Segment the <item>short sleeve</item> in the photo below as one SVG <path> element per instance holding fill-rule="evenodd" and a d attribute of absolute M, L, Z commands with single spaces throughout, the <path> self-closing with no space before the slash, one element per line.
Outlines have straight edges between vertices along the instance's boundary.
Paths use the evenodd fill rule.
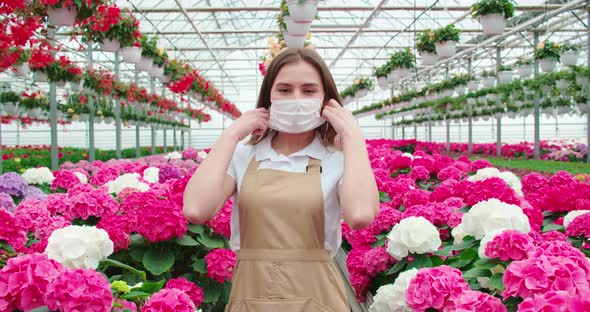
<path fill-rule="evenodd" d="M 234 181 L 237 181 L 237 164 L 239 155 L 242 148 L 242 144 L 240 141 L 236 147 L 232 156 L 232 158 L 229 165 L 226 173 L 234 179 Z"/>
<path fill-rule="evenodd" d="M 236 182 L 240 180 L 240 175 L 243 174 L 244 166 L 244 162 L 248 159 L 252 157 L 248 155 L 252 153 L 252 146 L 248 145 L 243 141 L 237 145 L 229 165 L 226 173 L 233 178 Z"/>

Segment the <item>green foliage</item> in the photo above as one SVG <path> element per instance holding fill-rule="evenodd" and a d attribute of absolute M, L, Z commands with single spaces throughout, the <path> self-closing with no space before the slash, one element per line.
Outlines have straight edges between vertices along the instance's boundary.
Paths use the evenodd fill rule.
<path fill-rule="evenodd" d="M 154 58 L 158 55 L 157 51 L 158 47 L 158 45 L 157 47 L 158 41 L 157 37 L 148 38 L 146 35 L 142 35 L 142 37 L 140 41 L 141 43 L 142 52 L 141 54 L 143 57 Z"/>
<path fill-rule="evenodd" d="M 558 61 L 560 60 L 560 46 L 556 43 L 546 40 L 542 42 L 536 47 L 534 54 L 535 58 L 536 59 L 538 60 L 543 59 L 552 59 Z"/>
<path fill-rule="evenodd" d="M 472 18 L 475 20 L 482 16 L 495 13 L 502 15 L 506 20 L 514 16 L 514 3 L 510 0 L 482 0 L 472 5 Z"/>
<path fill-rule="evenodd" d="M 418 36 L 416 43 L 416 47 L 419 52 L 424 52 L 435 53 L 436 51 L 435 44 L 435 32 L 430 29 L 426 29 L 425 31 Z"/>
<path fill-rule="evenodd" d="M 460 38 L 460 30 L 456 28 L 455 24 L 450 24 L 445 27 L 435 30 L 434 41 L 437 42 L 454 41 L 459 42 Z"/>

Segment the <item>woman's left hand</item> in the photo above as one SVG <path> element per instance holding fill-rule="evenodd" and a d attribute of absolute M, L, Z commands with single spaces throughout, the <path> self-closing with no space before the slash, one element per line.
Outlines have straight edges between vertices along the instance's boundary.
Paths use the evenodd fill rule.
<path fill-rule="evenodd" d="M 342 106 L 335 100 L 331 99 L 323 108 L 322 116 L 333 126 L 339 136 L 344 140 L 348 140 L 355 137 L 363 138 L 362 132 L 359 127 L 357 122 L 351 111 L 346 108 Z"/>

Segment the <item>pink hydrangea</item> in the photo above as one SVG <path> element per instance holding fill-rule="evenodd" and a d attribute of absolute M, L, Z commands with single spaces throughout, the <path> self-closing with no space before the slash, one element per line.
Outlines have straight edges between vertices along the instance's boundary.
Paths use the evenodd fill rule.
<path fill-rule="evenodd" d="M 26 231 L 21 228 L 17 225 L 14 217 L 10 213 L 5 210 L 0 210 L 0 239 L 5 241 L 13 248 L 18 252 L 22 252 L 27 249 L 25 245 L 27 240 Z"/>
<path fill-rule="evenodd" d="M 67 214 L 69 210 L 69 206 L 67 200 L 68 197 L 67 194 L 59 193 L 55 193 L 53 194 L 49 194 L 45 202 L 46 206 L 48 210 L 51 214 L 60 214 L 65 215 Z"/>
<path fill-rule="evenodd" d="M 133 193 L 127 196 L 121 206 L 122 211 L 137 210 L 137 214 L 141 216 L 141 225 L 138 224 L 135 230 L 141 235 L 152 242 L 166 241 L 174 237 L 182 237 L 187 230 L 186 220 L 182 212 L 182 208 L 172 203 L 167 199 L 148 191 L 149 192 L 139 192 Z"/>
<path fill-rule="evenodd" d="M 119 210 L 119 205 L 115 199 L 104 189 L 92 189 L 90 192 L 80 193 L 69 198 L 69 216 L 73 219 L 81 218 L 85 220 L 92 216 L 93 217 L 100 217 L 104 214 L 115 213 Z"/>
<path fill-rule="evenodd" d="M 585 238 L 590 238 L 590 213 L 586 213 L 575 218 L 569 223 L 566 229 L 566 235 L 572 237 L 577 237 L 581 236 Z"/>
<path fill-rule="evenodd" d="M 503 280 L 505 287 L 503 294 L 505 298 L 512 296 L 526 298 L 538 294 L 542 294 L 551 290 L 558 291 L 562 290 L 574 294 L 578 294 L 581 290 L 588 289 L 589 285 L 588 280 L 590 276 L 571 259 L 564 257 L 546 256 L 541 254 L 541 256 L 513 262 L 508 266 L 504 275 Z"/>
<path fill-rule="evenodd" d="M 459 182 L 456 180 L 445 180 L 437 187 L 436 187 L 430 195 L 430 201 L 435 202 L 442 202 L 450 198 L 455 196 L 454 188 Z"/>
<path fill-rule="evenodd" d="M 488 160 L 484 159 L 480 159 L 473 161 L 471 164 L 470 172 L 476 172 L 481 169 L 490 167 L 494 167 L 493 166 Z"/>
<path fill-rule="evenodd" d="M 116 180 L 119 176 L 120 175 L 120 171 L 118 167 L 112 166 L 104 166 L 99 169 L 97 173 L 92 176 L 89 182 L 93 185 L 97 186 L 101 186 L 110 181 L 112 181 Z"/>
<path fill-rule="evenodd" d="M 184 159 L 188 159 L 197 160 L 198 155 L 198 151 L 192 147 L 189 147 L 182 151 L 182 156 Z"/>
<path fill-rule="evenodd" d="M 216 215 L 213 219 L 206 223 L 206 225 L 212 228 L 215 233 L 222 235 L 227 238 L 229 238 L 231 234 L 231 230 L 230 225 L 233 206 L 233 200 L 231 197 L 224 205 Z"/>
<path fill-rule="evenodd" d="M 67 195 L 70 197 L 76 196 L 76 195 L 84 193 L 91 192 L 95 188 L 88 184 L 78 184 L 74 186 L 67 190 Z"/>
<path fill-rule="evenodd" d="M 411 280 L 408 288 L 405 293 L 407 305 L 412 309 L 419 311 L 425 311 L 430 308 L 438 309 L 440 311 L 452 311 L 455 307 L 454 300 L 464 292 L 470 289 L 468 283 L 463 279 L 461 271 L 446 265 L 433 268 L 426 268 L 420 269 L 415 277 Z"/>
<path fill-rule="evenodd" d="M 377 241 L 374 233 L 368 228 L 366 228 L 359 230 L 352 230 L 348 232 L 345 238 L 351 246 L 351 247 L 356 248 L 368 247 L 373 243 Z"/>
<path fill-rule="evenodd" d="M 543 233 L 542 236 L 543 240 L 541 241 L 539 241 L 539 243 L 543 243 L 543 241 L 565 241 L 567 240 L 567 236 L 564 234 L 558 231 L 554 230 Z"/>
<path fill-rule="evenodd" d="M 540 231 L 542 225 L 544 220 L 543 215 L 541 210 L 537 207 L 532 206 L 527 200 L 523 199 L 522 198 L 520 206 L 523 211 L 524 214 L 528 217 L 530 225 L 532 230 Z"/>
<path fill-rule="evenodd" d="M 442 226 L 447 224 L 450 217 L 453 212 L 453 208 L 449 207 L 442 203 L 431 202 L 424 205 L 418 205 L 407 208 L 406 209 L 403 215 L 403 219 L 411 216 L 418 217 L 423 217 L 436 226 Z"/>
<path fill-rule="evenodd" d="M 411 207 L 417 205 L 422 205 L 428 203 L 430 193 L 427 191 L 419 189 L 414 189 L 406 192 L 403 197 L 403 204 L 406 208 Z"/>
<path fill-rule="evenodd" d="M 350 277 L 350 283 L 353 288 L 355 292 L 356 297 L 360 302 L 364 302 L 368 289 L 371 279 L 369 275 L 366 270 L 364 259 L 367 252 L 371 250 L 371 246 L 361 246 L 363 247 L 354 248 L 348 253 L 346 261 L 347 267 Z"/>
<path fill-rule="evenodd" d="M 134 211 L 129 211 L 131 212 L 112 214 L 106 214 L 102 216 L 96 227 L 105 230 L 114 244 L 114 251 L 124 250 L 128 248 L 130 241 L 130 234 L 136 227 L 136 223 L 137 217 Z"/>
<path fill-rule="evenodd" d="M 402 218 L 402 213 L 398 210 L 394 209 L 387 203 L 380 203 L 380 209 L 378 213 L 369 226 L 366 227 L 366 230 L 374 235 L 382 234 L 385 231 L 389 232 L 395 224 L 396 225 Z"/>
<path fill-rule="evenodd" d="M 525 298 L 523 302 L 518 305 L 518 312 L 528 312 L 551 311 L 585 311 L 583 310 L 565 310 L 566 304 L 570 299 L 571 295 L 565 291 L 550 291 L 541 294 L 537 294 L 531 297 Z"/>
<path fill-rule="evenodd" d="M 41 245 L 36 247 L 44 250 L 43 246 L 46 247 L 48 239 L 53 231 L 72 225 L 70 221 L 64 217 L 59 215 L 55 215 L 48 218 L 44 219 L 37 223 L 34 234 L 36 238 L 40 240 Z"/>
<path fill-rule="evenodd" d="M 54 172 L 54 177 L 55 177 L 52 183 L 51 188 L 53 190 L 57 190 L 58 188 L 66 190 L 80 183 L 80 181 L 78 177 L 71 171 L 65 170 L 62 170 Z"/>
<path fill-rule="evenodd" d="M 152 296 L 141 309 L 142 312 L 195 312 L 195 306 L 188 295 L 184 292 L 180 290 L 176 289 L 166 289 L 166 288 L 159 291 Z"/>
<path fill-rule="evenodd" d="M 465 204 L 462 198 L 458 197 L 452 197 L 447 199 L 443 202 L 444 204 L 445 205 L 450 207 L 453 209 L 459 209 L 464 207 L 465 205 Z"/>
<path fill-rule="evenodd" d="M 207 271 L 208 276 L 222 285 L 226 280 L 231 280 L 233 273 L 234 267 L 236 263 L 236 254 L 232 250 L 224 249 L 215 249 L 205 256 Z"/>
<path fill-rule="evenodd" d="M 531 237 L 516 230 L 506 230 L 495 236 L 490 242 L 488 242 L 485 248 L 485 255 L 488 257 L 493 259 L 498 258 L 503 261 L 516 260 L 521 260 L 527 258 L 529 253 L 533 252 L 535 248 Z"/>
<path fill-rule="evenodd" d="M 567 258 L 573 261 L 580 268 L 584 270 L 590 278 L 590 261 L 586 257 L 583 252 L 576 248 L 569 242 L 565 240 L 556 240 L 554 241 L 546 241 L 541 243 L 530 253 L 530 257 L 539 257 L 543 255 L 547 256 L 562 257 Z"/>
<path fill-rule="evenodd" d="M 164 165 L 159 168 L 159 183 L 163 183 L 170 179 L 177 179 L 181 178 L 181 173 L 177 167 L 173 165 L 167 164 L 168 165 Z"/>
<path fill-rule="evenodd" d="M 379 273 L 384 271 L 389 268 L 391 264 L 395 262 L 395 260 L 387 251 L 385 247 L 377 247 L 370 250 L 365 254 L 364 261 L 365 269 L 369 276 L 375 276 Z"/>
<path fill-rule="evenodd" d="M 455 166 L 449 166 L 439 171 L 437 178 L 441 181 L 450 179 L 455 180 L 460 180 L 465 173 L 465 172 Z"/>
<path fill-rule="evenodd" d="M 14 217 L 16 225 L 22 229 L 28 232 L 33 231 L 38 227 L 38 223 L 44 219 L 48 219 L 50 215 L 44 202 L 38 200 L 32 199 L 26 199 L 19 204 L 16 209 Z"/>
<path fill-rule="evenodd" d="M 114 307 L 112 310 L 112 312 L 122 312 L 126 310 L 128 310 L 132 312 L 137 312 L 137 307 L 136 303 L 120 299 L 116 298 L 115 301 L 121 307 Z"/>
<path fill-rule="evenodd" d="M 194 283 L 182 277 L 178 278 L 173 278 L 169 280 L 166 284 L 165 288 L 170 289 L 177 289 L 182 291 L 186 293 L 190 298 L 196 307 L 199 307 L 202 303 L 204 299 L 203 290 Z"/>
<path fill-rule="evenodd" d="M 485 293 L 477 291 L 468 290 L 460 294 L 454 301 L 455 306 L 456 308 L 451 311 L 462 312 L 504 312 L 508 310 L 503 304 L 500 299 Z"/>
<path fill-rule="evenodd" d="M 45 299 L 47 306 L 50 310 L 73 311 L 83 311 L 110 312 L 114 299 L 111 290 L 111 285 L 103 274 L 93 270 L 75 269 L 77 270 L 66 270 L 48 284 Z"/>
<path fill-rule="evenodd" d="M 453 213 L 452 213 L 448 219 L 448 225 L 450 228 L 454 228 L 458 226 L 462 223 L 462 219 L 464 215 L 465 214 L 457 210 Z"/>
<path fill-rule="evenodd" d="M 427 180 L 430 178 L 430 174 L 428 170 L 423 166 L 414 166 L 410 174 L 410 177 L 415 180 Z"/>
<path fill-rule="evenodd" d="M 462 195 L 461 196 L 468 205 L 472 206 L 480 202 L 493 198 L 495 198 L 501 201 L 509 204 L 520 205 L 521 203 L 520 199 L 516 194 L 513 189 L 508 186 L 505 181 L 497 177 L 493 177 L 484 180 L 471 182 L 469 181 L 463 181 L 455 187 L 455 192 Z"/>
<path fill-rule="evenodd" d="M 9 259 L 5 267 L 0 272 L 0 311 L 12 311 L 16 309 L 23 311 L 29 311 L 45 305 L 43 298 L 48 291 L 48 285 L 66 270 L 59 262 L 48 258 L 45 254 L 34 253 Z"/>
<path fill-rule="evenodd" d="M 532 193 L 536 193 L 547 186 L 548 182 L 547 178 L 542 175 L 538 173 L 531 173 L 523 176 L 521 180 L 523 193 L 526 194 Z"/>

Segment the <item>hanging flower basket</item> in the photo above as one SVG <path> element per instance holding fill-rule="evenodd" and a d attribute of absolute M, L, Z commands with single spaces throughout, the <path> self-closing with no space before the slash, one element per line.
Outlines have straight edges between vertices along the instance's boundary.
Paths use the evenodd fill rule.
<path fill-rule="evenodd" d="M 502 84 L 508 83 L 512 81 L 513 72 L 511 71 L 500 71 L 498 74 L 499 83 Z"/>
<path fill-rule="evenodd" d="M 141 58 L 141 48 L 136 46 L 132 46 L 130 47 L 124 47 L 120 50 L 123 60 L 128 63 L 135 64 L 139 63 L 139 62 Z"/>
<path fill-rule="evenodd" d="M 388 86 L 389 82 L 387 78 L 388 77 L 378 77 L 377 80 L 378 84 L 381 89 L 388 89 Z"/>
<path fill-rule="evenodd" d="M 557 61 L 554 59 L 549 58 L 539 59 L 539 64 L 543 72 L 553 72 L 555 69 Z"/>
<path fill-rule="evenodd" d="M 296 21 L 305 21 L 311 23 L 314 19 L 316 14 L 319 1 L 317 0 L 305 0 L 301 5 L 299 0 L 288 0 L 287 3 L 289 11 L 289 15 Z"/>
<path fill-rule="evenodd" d="M 137 64 L 137 66 L 138 70 L 146 72 L 151 70 L 153 63 L 153 59 L 148 57 L 141 56 L 140 59 L 140 60 Z"/>
<path fill-rule="evenodd" d="M 439 56 L 435 53 L 425 52 L 420 52 L 420 55 L 422 59 L 422 65 L 427 66 L 435 65 L 438 61 L 439 60 Z"/>
<path fill-rule="evenodd" d="M 400 73 L 394 70 L 389 73 L 388 72 L 387 78 L 390 83 L 394 83 L 399 81 L 400 79 L 399 74 Z"/>
<path fill-rule="evenodd" d="M 578 57 L 578 52 L 576 51 L 565 51 L 560 54 L 561 62 L 564 66 L 572 66 L 576 65 Z"/>
<path fill-rule="evenodd" d="M 440 58 L 447 58 L 452 56 L 456 54 L 456 48 L 457 42 L 455 41 L 444 41 L 442 42 L 437 42 L 435 43 L 437 54 Z"/>
<path fill-rule="evenodd" d="M 285 37 L 285 41 L 286 45 L 290 48 L 303 48 L 304 46 L 305 40 L 305 36 L 303 35 L 296 35 L 288 33 L 283 37 Z"/>
<path fill-rule="evenodd" d="M 300 35 L 304 36 L 308 34 L 312 23 L 311 21 L 297 21 L 291 17 L 286 17 L 285 20 L 287 28 L 287 32 L 290 34 L 296 35 Z"/>
<path fill-rule="evenodd" d="M 530 65 L 520 65 L 522 66 L 518 66 L 517 69 L 518 74 L 521 78 L 525 78 L 530 77 L 533 71 L 533 67 Z"/>
<path fill-rule="evenodd" d="M 360 99 L 368 95 L 369 91 L 368 89 L 360 89 L 360 91 L 359 89 L 355 95 L 356 98 L 359 99 Z"/>
<path fill-rule="evenodd" d="M 505 18 L 501 15 L 497 13 L 493 13 L 491 14 L 487 14 L 480 17 L 479 20 L 482 26 L 482 30 L 485 35 L 498 35 L 503 33 L 506 26 L 506 22 Z"/>
<path fill-rule="evenodd" d="M 569 87 L 570 83 L 568 80 L 564 79 L 559 79 L 557 80 L 556 81 L 556 85 L 559 90 L 565 90 Z"/>
<path fill-rule="evenodd" d="M 73 26 L 76 20 L 77 16 L 77 9 L 73 6 L 68 6 L 62 5 L 61 8 L 50 6 L 47 7 L 48 19 L 48 24 L 56 26 Z"/>
<path fill-rule="evenodd" d="M 156 78 L 158 78 L 162 76 L 164 72 L 164 67 L 160 67 L 160 66 L 153 64 L 149 72 L 150 76 Z"/>
<path fill-rule="evenodd" d="M 20 77 L 24 77 L 28 76 L 29 72 L 30 72 L 29 68 L 28 63 L 24 63 L 16 67 L 16 69 L 15 74 Z"/>
<path fill-rule="evenodd" d="M 585 88 L 586 87 L 587 87 L 589 82 L 589 78 L 588 77 L 580 76 L 576 76 L 575 80 L 577 85 L 578 85 Z"/>
<path fill-rule="evenodd" d="M 45 73 L 40 71 L 36 71 L 35 73 L 34 71 L 34 80 L 37 82 L 47 82 L 48 80 L 48 75 Z"/>
<path fill-rule="evenodd" d="M 482 79 L 482 83 L 484 88 L 493 88 L 495 83 L 495 77 L 485 77 L 483 78 Z"/>
<path fill-rule="evenodd" d="M 81 86 L 81 82 L 70 82 L 70 86 L 72 91 L 75 92 L 80 92 L 82 88 Z"/>
<path fill-rule="evenodd" d="M 120 43 L 119 40 L 115 39 L 111 40 L 107 39 L 104 39 L 103 43 L 101 45 L 101 50 L 104 52 L 115 52 L 119 51 L 120 47 Z"/>
<path fill-rule="evenodd" d="M 163 75 L 159 77 L 160 82 L 166 84 L 170 82 L 170 76 L 168 75 Z"/>

